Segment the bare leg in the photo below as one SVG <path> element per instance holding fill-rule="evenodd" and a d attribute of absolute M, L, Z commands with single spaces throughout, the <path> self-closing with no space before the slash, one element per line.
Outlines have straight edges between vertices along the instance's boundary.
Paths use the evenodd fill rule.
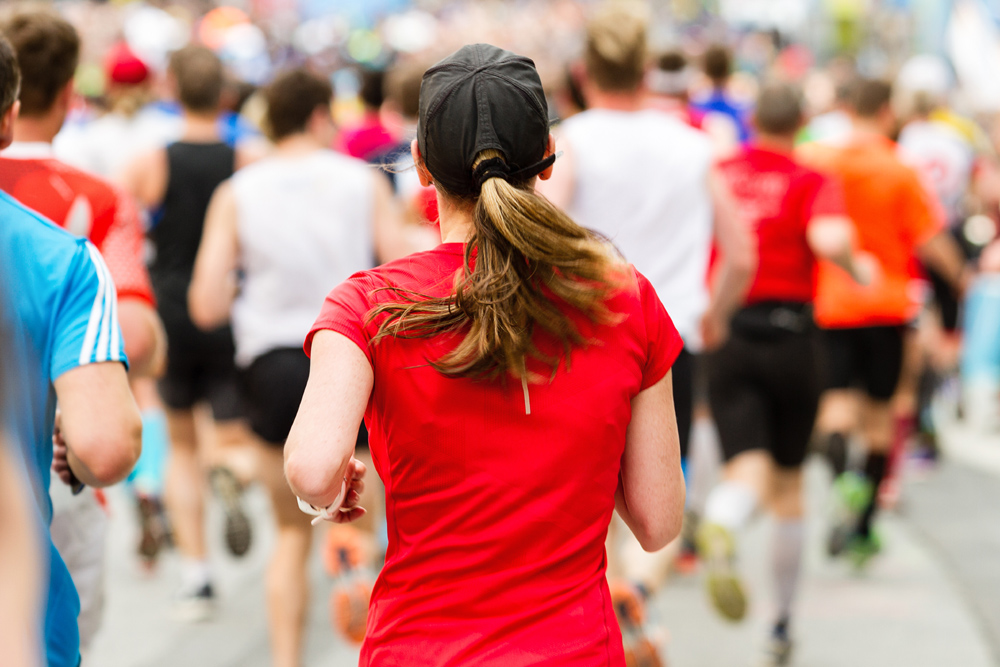
<path fill-rule="evenodd" d="M 260 449 L 260 481 L 265 484 L 271 496 L 273 509 L 278 525 L 278 535 L 267 574 L 267 595 L 273 666 L 278 667 L 300 667 L 304 628 L 308 601 L 308 578 L 307 563 L 312 541 L 312 529 L 309 516 L 299 511 L 295 498 L 288 486 L 283 474 L 282 447 L 262 443 Z"/>
<path fill-rule="evenodd" d="M 194 416 L 192 410 L 168 410 L 167 416 L 171 442 L 166 484 L 166 503 L 172 526 L 175 544 L 182 557 L 192 560 L 204 561 L 207 556 L 204 531 L 204 472 L 199 459 Z"/>

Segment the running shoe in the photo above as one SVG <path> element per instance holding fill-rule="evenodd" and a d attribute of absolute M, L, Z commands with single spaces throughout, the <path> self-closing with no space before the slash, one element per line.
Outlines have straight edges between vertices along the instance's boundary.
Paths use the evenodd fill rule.
<path fill-rule="evenodd" d="M 857 570 L 863 570 L 868 564 L 874 556 L 881 552 L 882 547 L 881 540 L 875 531 L 871 530 L 867 536 L 859 534 L 854 534 L 848 541 L 846 547 L 846 554 L 853 567 Z"/>
<path fill-rule="evenodd" d="M 372 590 L 372 583 L 365 576 L 351 576 L 343 579 L 336 585 L 331 595 L 331 618 L 335 629 L 345 638 L 354 644 L 361 644 L 365 638 Z"/>
<path fill-rule="evenodd" d="M 853 472 L 849 471 L 840 475 L 833 484 L 834 498 L 831 524 L 832 528 L 827 544 L 828 555 L 835 557 L 843 553 L 851 537 L 856 533 L 859 519 L 870 499 L 873 492 L 872 485 L 864 477 Z"/>
<path fill-rule="evenodd" d="M 625 582 L 609 582 L 612 602 L 622 635 L 626 667 L 665 667 L 656 646 L 647 635 L 646 628 L 645 597 L 639 589 Z"/>
<path fill-rule="evenodd" d="M 674 563 L 674 568 L 679 574 L 686 575 L 692 574 L 697 570 L 698 560 L 696 537 L 698 527 L 700 523 L 700 516 L 692 510 L 685 510 L 681 533 L 680 548 Z"/>
<path fill-rule="evenodd" d="M 140 494 L 136 496 L 141 535 L 138 550 L 139 555 L 145 565 L 150 568 L 155 565 L 160 551 L 168 541 L 162 504 L 155 496 Z"/>
<path fill-rule="evenodd" d="M 242 499 L 243 487 L 230 470 L 224 467 L 215 467 L 210 472 L 209 478 L 213 491 L 222 503 L 225 515 L 225 536 L 228 549 L 235 557 L 240 557 L 246 554 L 250 548 L 252 535 L 251 526 L 249 519 L 243 508 Z"/>
<path fill-rule="evenodd" d="M 212 583 L 206 583 L 197 588 L 181 589 L 174 602 L 172 614 L 176 620 L 190 623 L 203 622 L 211 619 L 215 612 L 215 598 Z"/>
<path fill-rule="evenodd" d="M 734 622 L 742 620 L 746 614 L 747 600 L 744 586 L 736 570 L 736 552 L 735 539 L 730 530 L 720 524 L 704 522 L 698 529 L 697 541 L 700 558 L 706 569 L 706 582 L 708 594 L 713 605 L 724 618 Z"/>
<path fill-rule="evenodd" d="M 764 653 L 760 663 L 760 667 L 781 667 L 790 663 L 793 646 L 793 644 L 788 634 L 786 625 L 779 623 L 774 628 L 764 648 Z"/>

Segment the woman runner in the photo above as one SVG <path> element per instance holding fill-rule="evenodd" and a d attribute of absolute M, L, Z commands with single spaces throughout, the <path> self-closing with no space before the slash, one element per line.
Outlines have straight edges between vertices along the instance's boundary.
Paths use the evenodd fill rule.
<path fill-rule="evenodd" d="M 358 427 L 365 417 L 374 464 L 385 485 L 389 543 L 385 565 L 373 592 L 361 665 L 625 665 L 622 644 L 605 577 L 605 535 L 616 508 L 646 550 L 660 549 L 680 532 L 684 495 L 669 370 L 683 344 L 649 282 L 596 238 L 534 192 L 536 178 L 549 178 L 554 158 L 545 98 L 532 60 L 488 45 L 467 45 L 425 73 L 420 94 L 419 132 L 412 149 L 421 181 L 438 189 L 442 246 L 353 276 L 332 291 L 304 347 L 312 358 L 308 385 L 285 448 L 286 475 L 295 494 L 335 521 L 350 520 L 362 514 L 356 491 L 363 469 L 351 460 Z"/>

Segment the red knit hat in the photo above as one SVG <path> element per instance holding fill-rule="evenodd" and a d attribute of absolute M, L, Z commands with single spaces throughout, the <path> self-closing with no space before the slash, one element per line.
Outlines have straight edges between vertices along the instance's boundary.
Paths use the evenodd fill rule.
<path fill-rule="evenodd" d="M 125 42 L 119 42 L 110 48 L 105 58 L 105 72 L 109 83 L 126 84 L 139 84 L 145 81 L 150 73 L 148 66 L 134 54 Z"/>

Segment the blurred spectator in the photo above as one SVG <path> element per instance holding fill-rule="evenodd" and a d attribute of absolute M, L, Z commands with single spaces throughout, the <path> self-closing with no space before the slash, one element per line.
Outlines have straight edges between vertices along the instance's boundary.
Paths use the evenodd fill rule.
<path fill-rule="evenodd" d="M 684 54 L 677 50 L 663 52 L 655 61 L 655 66 L 646 73 L 646 87 L 650 97 L 649 106 L 663 111 L 691 126 L 700 129 L 702 125 L 702 114 L 694 110 L 691 105 L 689 91 L 692 83 L 693 73 Z"/>
<path fill-rule="evenodd" d="M 712 138 L 718 156 L 726 156 L 750 138 L 750 128 L 747 120 L 748 108 L 734 99 L 728 89 L 729 82 L 733 71 L 732 54 L 727 47 L 720 45 L 713 45 L 703 54 L 702 65 L 704 73 L 711 83 L 711 88 L 708 94 L 694 101 L 694 108 L 704 115 L 702 125 Z"/>
<path fill-rule="evenodd" d="M 396 142 L 396 138 L 385 126 L 380 116 L 380 110 L 385 99 L 383 88 L 385 76 L 384 71 L 366 68 L 361 70 L 361 87 L 359 93 L 363 108 L 363 114 L 359 124 L 343 128 L 338 143 L 341 150 L 349 155 L 371 162 L 379 160 Z"/>

